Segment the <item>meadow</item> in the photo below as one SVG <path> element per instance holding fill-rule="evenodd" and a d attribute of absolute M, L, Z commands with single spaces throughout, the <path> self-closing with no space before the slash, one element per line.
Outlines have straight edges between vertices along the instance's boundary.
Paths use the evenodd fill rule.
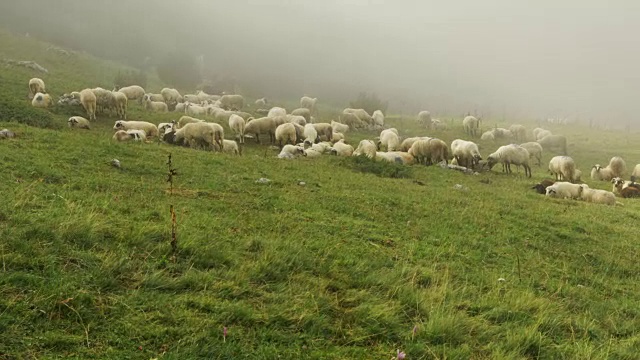
<path fill-rule="evenodd" d="M 56 95 L 86 87 L 112 87 L 111 80 L 124 66 L 79 53 L 67 56 L 47 50 L 49 44 L 0 32 L 0 58 L 34 60 L 50 70 L 48 75 L 17 67 L 0 67 L 0 127 L 16 131 L 17 138 L 0 140 L 0 317 L 0 359 L 48 358 L 173 359 L 220 358 L 391 359 L 399 349 L 413 359 L 637 359 L 640 347 L 639 200 L 619 199 L 624 204 L 615 207 L 542 197 L 529 188 L 548 175 L 545 164 L 556 154 L 545 152 L 542 167 L 534 166 L 531 180 L 521 172 L 506 176 L 497 165 L 492 172 L 472 176 L 441 168 L 377 163 L 365 159 L 324 156 L 316 159 L 278 160 L 274 149 L 248 141 L 241 157 L 172 146 L 162 143 L 114 143 L 111 139 L 115 118 L 99 117 L 90 131 L 67 129 L 66 119 L 83 111 L 55 106 L 49 110 L 33 109 L 26 97 L 29 78 L 43 77 L 49 92 Z M 589 186 L 610 190 L 612 184 L 588 180 L 590 166 L 623 155 L 629 168 L 640 162 L 639 134 L 557 125 L 547 128 L 569 138 L 569 150 Z M 449 142 L 463 136 L 460 117 L 451 117 L 450 130 L 430 134 L 409 115 L 389 114 L 386 124 L 397 128 L 402 136 L 433 135 Z M 175 114 L 150 114 L 131 103 L 128 118 L 160 123 L 175 118 Z M 171 204 L 177 212 L 177 253 L 171 250 Z M 378 135 L 370 132 L 346 133 L 350 144 Z M 177 172 L 169 192 L 167 158 L 170 153 Z M 484 119 L 483 128 L 512 124 L 517 120 Z M 484 157 L 503 143 L 479 142 Z M 321 119 L 328 120 L 339 108 L 321 107 Z M 163 85 L 152 78 L 150 89 L 156 93 Z M 122 162 L 120 170 L 110 165 L 111 158 Z M 255 182 L 262 177 L 270 179 L 268 185 Z M 295 99 L 281 101 L 290 108 Z M 530 130 L 538 124 L 523 123 Z"/>

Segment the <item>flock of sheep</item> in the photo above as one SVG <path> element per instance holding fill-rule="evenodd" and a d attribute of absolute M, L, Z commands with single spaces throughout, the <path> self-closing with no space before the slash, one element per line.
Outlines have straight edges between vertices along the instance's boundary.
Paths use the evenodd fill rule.
<path fill-rule="evenodd" d="M 59 104 L 83 106 L 88 118 L 77 116 L 69 117 L 68 126 L 74 128 L 91 129 L 90 121 L 96 119 L 96 113 L 108 113 L 122 119 L 115 122 L 113 139 L 117 141 L 142 140 L 155 137 L 170 144 L 204 148 L 239 155 L 246 138 L 255 138 L 256 142 L 261 143 L 260 136 L 268 137 L 270 144 L 278 144 L 280 151 L 278 158 L 316 157 L 326 153 L 341 156 L 366 156 L 372 159 L 402 164 L 443 164 L 453 168 L 475 171 L 487 171 L 500 162 L 505 173 L 512 173 L 512 165 L 524 168 L 525 176 L 531 177 L 531 164 L 534 160 L 540 167 L 543 151 L 557 151 L 564 155 L 552 157 L 548 168 L 555 181 L 547 179 L 533 187 L 538 191 L 552 197 L 569 198 L 607 204 L 616 204 L 615 195 L 623 197 L 640 197 L 640 186 L 634 182 L 640 175 L 640 163 L 634 167 L 630 181 L 621 180 L 627 166 L 622 158 L 615 156 L 605 168 L 597 164 L 592 167 L 591 178 L 597 181 L 613 181 L 613 192 L 593 189 L 580 182 L 582 174 L 571 157 L 567 156 L 567 140 L 565 136 L 553 134 L 548 130 L 540 128 L 533 129 L 533 141 L 527 142 L 527 129 L 518 123 L 506 128 L 495 128 L 480 134 L 481 119 L 469 115 L 464 118 L 462 124 L 465 134 L 471 139 L 479 137 L 483 140 L 515 140 L 523 143 L 503 145 L 483 159 L 477 144 L 470 140 L 457 139 L 448 144 L 440 139 L 424 136 L 401 139 L 396 128 L 385 128 L 384 115 L 379 109 L 371 115 L 362 109 L 345 108 L 338 120 L 328 123 L 316 122 L 317 110 L 317 98 L 301 97 L 299 108 L 290 112 L 280 107 L 267 108 L 267 99 L 256 99 L 254 114 L 263 115 L 254 119 L 252 114 L 242 111 L 246 100 L 240 95 L 210 95 L 201 91 L 196 94 L 181 95 L 176 89 L 165 88 L 158 94 L 148 93 L 140 86 L 134 85 L 110 91 L 100 88 L 88 89 L 64 95 L 58 100 Z M 148 111 L 155 112 L 173 111 L 181 115 L 178 120 L 156 125 L 145 121 L 126 121 L 128 101 L 136 101 Z M 34 78 L 29 81 L 29 90 L 33 107 L 48 107 L 53 103 L 41 79 Z M 379 130 L 381 135 L 372 140 L 362 140 L 355 149 L 345 141 L 345 133 L 351 129 Z M 417 120 L 429 130 L 448 130 L 448 124 L 432 117 L 428 111 L 420 111 Z M 224 123 L 227 123 L 236 140 L 225 139 Z M 212 122 L 200 118 L 213 118 Z"/>

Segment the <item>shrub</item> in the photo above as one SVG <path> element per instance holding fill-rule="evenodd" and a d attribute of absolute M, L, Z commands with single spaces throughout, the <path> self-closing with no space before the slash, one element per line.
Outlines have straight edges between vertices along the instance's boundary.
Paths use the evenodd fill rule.
<path fill-rule="evenodd" d="M 39 108 L 35 108 L 25 102 L 5 97 L 0 97 L 0 119 L 3 121 L 12 121 L 36 127 L 56 129 L 60 128 L 61 124 L 55 122 L 53 116 L 45 110 Z"/>
<path fill-rule="evenodd" d="M 388 106 L 388 101 L 383 101 L 374 93 L 361 92 L 358 97 L 355 101 L 350 102 L 350 107 L 358 109 L 361 108 L 367 111 L 371 115 L 375 110 L 380 110 L 385 114 Z"/>
<path fill-rule="evenodd" d="M 374 174 L 380 177 L 397 178 L 408 178 L 412 177 L 412 169 L 402 164 L 392 163 L 385 161 L 377 161 L 364 156 L 353 156 L 351 157 L 345 157 L 340 160 L 342 160 L 340 164 L 355 171 Z"/>

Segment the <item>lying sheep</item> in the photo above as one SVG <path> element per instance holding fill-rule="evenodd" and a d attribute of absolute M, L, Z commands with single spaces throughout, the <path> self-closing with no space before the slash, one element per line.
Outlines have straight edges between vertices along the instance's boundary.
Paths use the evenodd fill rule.
<path fill-rule="evenodd" d="M 147 94 L 144 99 L 144 108 L 147 110 L 154 112 L 168 112 L 168 108 L 167 104 L 161 101 L 152 101 L 151 97 Z"/>
<path fill-rule="evenodd" d="M 466 116 L 463 120 L 463 128 L 466 134 L 472 137 L 476 137 L 480 132 L 480 120 L 473 116 Z"/>
<path fill-rule="evenodd" d="M 551 174 L 555 176 L 556 181 L 561 180 L 572 182 L 576 181 L 575 180 L 575 176 L 576 166 L 574 161 L 571 157 L 567 156 L 555 156 L 550 160 L 548 169 Z"/>
<path fill-rule="evenodd" d="M 631 190 L 624 192 L 626 196 L 622 195 L 624 190 L 628 188 L 632 188 L 640 192 L 640 184 L 634 182 L 635 179 L 631 181 L 624 181 L 621 177 L 616 177 L 611 180 L 613 185 L 612 192 L 623 197 L 637 197 L 634 190 Z"/>
<path fill-rule="evenodd" d="M 526 140 L 526 133 L 527 135 L 526 128 L 522 125 L 518 124 L 514 124 L 509 127 L 509 130 L 515 139 L 515 140 L 520 141 Z"/>
<path fill-rule="evenodd" d="M 136 100 L 140 103 L 142 103 L 142 100 L 145 94 L 145 90 L 140 86 L 136 85 L 130 85 L 132 86 L 123 87 L 118 89 L 118 88 L 114 89 L 114 91 L 118 91 L 122 93 L 126 96 L 128 100 Z"/>
<path fill-rule="evenodd" d="M 148 122 L 138 121 L 131 121 L 117 120 L 113 128 L 115 130 L 141 130 L 145 131 L 147 137 L 154 137 L 158 136 L 158 128 L 153 124 Z"/>
<path fill-rule="evenodd" d="M 598 181 L 609 181 L 616 177 L 622 177 L 626 169 L 626 162 L 620 157 L 616 156 L 611 158 L 609 163 L 606 167 L 602 167 L 598 164 L 594 165 L 591 172 L 591 179 Z"/>
<path fill-rule="evenodd" d="M 377 150 L 376 144 L 373 141 L 369 140 L 361 140 L 358 146 L 353 153 L 352 156 L 357 156 L 364 155 L 372 159 L 375 158 Z"/>
<path fill-rule="evenodd" d="M 292 111 L 290 114 L 304 117 L 304 118 L 306 122 L 310 122 L 311 120 L 311 112 L 309 109 L 305 108 L 297 108 Z"/>
<path fill-rule="evenodd" d="M 185 126 L 174 132 L 174 136 L 173 143 L 178 144 L 187 143 L 190 147 L 194 148 L 199 144 L 204 144 L 206 148 L 210 148 L 213 150 L 224 150 L 224 129 L 217 123 L 197 122 L 195 123 L 187 123 Z"/>
<path fill-rule="evenodd" d="M 529 165 L 529 154 L 527 150 L 520 146 L 515 144 L 511 144 L 509 145 L 501 146 L 498 150 L 487 157 L 487 164 L 490 169 L 497 163 L 503 163 L 503 170 L 511 174 L 511 164 L 524 166 L 525 172 L 525 176 L 531 177 L 531 169 Z"/>
<path fill-rule="evenodd" d="M 292 145 L 286 144 L 281 150 L 278 156 L 278 158 L 280 158 L 291 159 L 301 155 L 305 155 L 305 150 L 302 146 Z"/>
<path fill-rule="evenodd" d="M 244 98 L 240 95 L 224 95 L 219 99 L 220 103 L 220 107 L 226 110 L 237 110 L 235 111 L 241 110 L 244 106 Z"/>
<path fill-rule="evenodd" d="M 541 182 L 533 186 L 531 189 L 535 189 L 538 194 L 546 194 L 546 188 L 552 185 L 556 182 L 550 179 L 543 179 Z"/>
<path fill-rule="evenodd" d="M 73 116 L 68 119 L 68 126 L 71 128 L 87 129 L 88 131 L 90 128 L 90 124 L 89 120 L 79 116 Z"/>
<path fill-rule="evenodd" d="M 270 143 L 274 143 L 275 137 L 276 123 L 273 118 L 269 117 L 262 117 L 264 118 L 253 119 L 247 122 L 245 128 L 245 136 L 249 134 L 254 134 L 256 138 L 256 142 L 260 143 L 259 135 L 269 135 L 269 139 Z"/>
<path fill-rule="evenodd" d="M 80 101 L 83 107 L 87 113 L 89 120 L 96 120 L 97 99 L 95 95 L 92 90 L 87 88 L 79 92 L 80 97 Z"/>
<path fill-rule="evenodd" d="M 235 114 L 232 114 L 229 118 L 229 127 L 241 144 L 245 143 L 244 142 L 245 128 L 246 124 L 244 119 L 240 116 Z"/>
<path fill-rule="evenodd" d="M 42 108 L 46 108 L 52 105 L 53 101 L 50 95 L 38 92 L 34 96 L 32 101 L 32 105 L 33 107 Z"/>
<path fill-rule="evenodd" d="M 390 162 L 406 165 L 411 165 L 415 163 L 415 159 L 412 155 L 407 152 L 395 151 L 391 151 L 393 152 L 388 152 L 384 153 L 378 152 L 376 154 L 376 160 L 381 160 L 378 158 L 382 157 L 386 160 Z"/>
<path fill-rule="evenodd" d="M 473 169 L 479 162 L 482 158 L 477 145 L 473 142 L 467 141 L 460 139 L 455 139 L 451 144 L 451 154 L 456 161 L 461 166 Z"/>
<path fill-rule="evenodd" d="M 162 138 L 166 132 L 171 131 L 175 128 L 175 120 L 169 123 L 161 123 L 156 127 L 158 127 L 159 137 Z"/>
<path fill-rule="evenodd" d="M 541 162 L 543 149 L 541 145 L 539 143 L 535 142 L 526 142 L 528 143 L 523 143 L 519 145 L 524 148 L 529 152 L 530 156 L 530 158 L 536 158 L 538 166 L 541 166 Z"/>
<path fill-rule="evenodd" d="M 567 155 L 567 140 L 565 136 L 559 135 L 547 135 L 537 141 L 543 149 L 547 150 L 551 150 L 555 149 L 560 151 L 562 155 Z"/>
<path fill-rule="evenodd" d="M 29 80 L 29 98 L 32 99 L 36 94 L 41 93 L 43 94 L 46 93 L 45 86 L 45 84 L 43 80 L 39 78 L 33 78 Z"/>
<path fill-rule="evenodd" d="M 573 184 L 569 182 L 557 182 L 546 188 L 546 196 L 557 198 L 566 199 L 580 199 L 583 189 L 587 186 L 583 184 Z"/>
<path fill-rule="evenodd" d="M 332 126 L 334 132 L 346 133 L 349 129 L 349 125 L 348 125 L 338 122 L 332 120 L 331 122 L 331 126 Z"/>
<path fill-rule="evenodd" d="M 132 136 L 129 134 L 124 130 L 119 130 L 115 132 L 112 138 L 114 140 L 119 142 L 128 141 L 132 139 Z"/>
<path fill-rule="evenodd" d="M 334 131 L 332 134 L 332 142 L 336 142 L 342 140 L 346 139 L 345 138 L 344 134 L 337 132 Z"/>
<path fill-rule="evenodd" d="M 615 195 L 611 192 L 605 190 L 595 189 L 590 189 L 587 185 L 583 184 L 581 185 L 582 191 L 579 197 L 583 200 L 587 202 L 610 205 L 616 205 Z"/>
<path fill-rule="evenodd" d="M 146 139 L 146 132 L 143 130 L 127 130 L 126 133 L 135 141 L 145 141 Z"/>
<path fill-rule="evenodd" d="M 272 107 L 269 111 L 267 115 L 269 117 L 286 116 L 287 114 L 286 109 L 279 107 Z"/>
<path fill-rule="evenodd" d="M 333 129 L 330 123 L 316 123 L 311 125 L 315 128 L 317 132 L 318 138 L 321 141 L 332 141 Z"/>
<path fill-rule="evenodd" d="M 352 156 L 354 152 L 354 148 L 350 145 L 343 142 L 345 141 L 341 140 L 333 144 L 333 145 L 329 150 L 332 155 L 343 156 Z"/>
<path fill-rule="evenodd" d="M 396 150 L 400 147 L 400 143 L 396 128 L 388 129 L 383 130 L 380 134 L 380 138 L 377 144 L 379 150 L 383 145 L 387 152 Z"/>
<path fill-rule="evenodd" d="M 296 131 L 295 126 L 291 123 L 285 123 L 278 126 L 275 131 L 275 139 L 279 146 L 283 147 L 283 144 L 290 144 L 294 145 L 296 142 Z"/>

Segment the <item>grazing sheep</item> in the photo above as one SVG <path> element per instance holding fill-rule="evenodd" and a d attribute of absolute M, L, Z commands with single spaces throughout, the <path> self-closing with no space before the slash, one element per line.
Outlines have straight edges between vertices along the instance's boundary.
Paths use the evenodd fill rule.
<path fill-rule="evenodd" d="M 296 142 L 296 131 L 295 126 L 291 123 L 285 123 L 278 126 L 275 131 L 275 139 L 279 146 L 283 147 L 283 144 L 291 143 L 293 146 Z"/>
<path fill-rule="evenodd" d="M 241 110 L 244 106 L 244 98 L 240 95 L 224 95 L 219 99 L 220 103 L 220 107 L 226 110 L 237 110 L 235 111 Z"/>
<path fill-rule="evenodd" d="M 563 155 L 567 155 L 567 140 L 565 136 L 559 135 L 548 135 L 536 141 L 541 145 L 543 149 L 548 150 L 556 149 L 560 151 Z"/>
<path fill-rule="evenodd" d="M 332 155 L 343 156 L 352 156 L 354 152 L 354 147 L 348 144 L 345 144 L 343 140 L 340 140 L 333 144 L 333 145 L 329 150 Z"/>
<path fill-rule="evenodd" d="M 369 140 L 361 140 L 358 146 L 353 153 L 352 156 L 357 156 L 364 155 L 372 159 L 375 158 L 377 150 L 376 144 L 373 141 Z"/>
<path fill-rule="evenodd" d="M 279 152 L 278 158 L 282 158 L 291 159 L 301 155 L 305 155 L 305 151 L 304 147 L 296 145 L 291 145 L 287 144 L 282 148 L 280 154 Z"/>
<path fill-rule="evenodd" d="M 168 112 L 168 108 L 167 104 L 161 101 L 152 101 L 151 97 L 147 94 L 144 98 L 144 108 L 147 110 L 154 112 Z"/>
<path fill-rule="evenodd" d="M 430 128 L 434 130 L 441 131 L 448 130 L 449 128 L 447 124 L 443 122 L 438 119 L 432 119 L 431 123 Z"/>
<path fill-rule="evenodd" d="M 87 129 L 88 131 L 90 128 L 90 121 L 85 118 L 78 116 L 73 116 L 68 119 L 68 126 L 71 128 Z"/>
<path fill-rule="evenodd" d="M 583 184 L 581 185 L 582 191 L 580 195 L 581 199 L 587 202 L 610 205 L 616 205 L 615 195 L 611 192 L 605 190 L 595 189 L 590 189 L 587 185 Z"/>
<path fill-rule="evenodd" d="M 374 123 L 373 118 L 368 114 L 366 110 L 362 109 L 345 108 L 343 111 L 343 115 L 348 114 L 353 114 L 357 116 L 357 118 L 364 122 L 368 127 L 372 127 Z M 345 123 L 347 123 L 348 124 L 349 123 L 345 121 Z"/>
<path fill-rule="evenodd" d="M 267 99 L 265 97 L 255 100 L 254 105 L 255 103 L 256 107 L 265 107 L 267 104 Z"/>
<path fill-rule="evenodd" d="M 442 140 L 435 138 L 431 138 L 427 139 L 421 139 L 414 142 L 408 152 L 413 158 L 414 156 L 416 163 L 428 165 L 444 161 L 448 163 L 448 157 L 449 148 Z"/>
<path fill-rule="evenodd" d="M 509 130 L 515 139 L 515 140 L 520 141 L 526 140 L 526 128 L 522 125 L 518 124 L 514 124 L 509 127 Z"/>
<path fill-rule="evenodd" d="M 492 130 L 484 132 L 481 136 L 481 140 L 486 141 L 493 141 L 495 140 L 495 136 L 493 130 Z"/>
<path fill-rule="evenodd" d="M 305 145 L 308 144 L 310 145 L 315 143 L 319 141 L 318 137 L 318 133 L 314 124 L 307 124 L 304 126 L 303 133 L 303 140 Z"/>
<path fill-rule="evenodd" d="M 222 152 L 233 155 L 241 155 L 240 150 L 237 142 L 233 140 L 222 139 L 224 140 L 222 141 L 224 145 L 222 151 Z M 214 148 L 216 151 L 220 151 L 218 144 L 214 144 Z"/>
<path fill-rule="evenodd" d="M 96 97 L 96 111 L 99 112 L 104 113 L 116 111 L 117 113 L 117 108 L 115 96 L 114 92 L 98 87 L 92 89 L 91 90 Z"/>
<path fill-rule="evenodd" d="M 204 120 L 199 119 L 189 116 L 185 115 L 181 117 L 180 118 L 176 125 L 176 129 L 179 129 L 183 127 L 187 124 L 189 123 L 204 122 Z"/>
<path fill-rule="evenodd" d="M 188 102 L 192 103 L 199 104 L 201 103 L 197 95 L 193 94 L 185 94 L 182 98 L 183 102 Z"/>
<path fill-rule="evenodd" d="M 349 129 L 349 125 L 348 125 L 338 122 L 332 120 L 331 123 L 332 129 L 333 127 L 334 132 L 346 133 Z"/>
<path fill-rule="evenodd" d="M 479 162 L 482 158 L 477 145 L 473 142 L 467 141 L 460 139 L 455 139 L 451 144 L 451 154 L 460 166 L 462 166 L 473 169 Z"/>
<path fill-rule="evenodd" d="M 553 185 L 555 182 L 554 180 L 548 179 L 543 179 L 541 182 L 533 186 L 532 189 L 535 189 L 538 194 L 546 194 L 546 188 L 549 186 Z"/>
<path fill-rule="evenodd" d="M 39 78 L 33 78 L 29 80 L 29 99 L 33 98 L 36 94 L 41 93 L 46 93 L 45 86 L 45 84 L 43 80 Z"/>
<path fill-rule="evenodd" d="M 418 114 L 418 122 L 424 125 L 430 126 L 432 122 L 431 115 L 429 111 L 420 111 Z"/>
<path fill-rule="evenodd" d="M 553 134 L 548 130 L 546 130 L 542 128 L 536 128 L 532 131 L 534 138 L 535 142 L 536 141 L 540 140 L 545 137 Z"/>
<path fill-rule="evenodd" d="M 555 176 L 556 181 L 562 180 L 571 182 L 575 182 L 575 176 L 576 166 L 574 161 L 571 157 L 567 156 L 555 156 L 550 160 L 548 169 L 551 174 Z"/>
<path fill-rule="evenodd" d="M 609 181 L 616 177 L 622 177 L 626 169 L 626 162 L 620 157 L 616 156 L 611 158 L 609 163 L 607 167 L 602 167 L 598 164 L 594 165 L 591 172 L 591 179 L 598 181 Z"/>
<path fill-rule="evenodd" d="M 87 113 L 89 120 L 95 120 L 96 118 L 97 99 L 93 91 L 87 88 L 79 92 L 80 97 L 80 101 L 83 107 Z"/>
<path fill-rule="evenodd" d="M 32 102 L 32 107 L 42 108 L 46 108 L 52 105 L 53 100 L 49 94 L 45 94 L 39 92 L 34 95 Z"/>
<path fill-rule="evenodd" d="M 197 122 L 195 123 L 189 123 L 173 133 L 174 138 L 172 142 L 176 144 L 186 143 L 193 148 L 198 144 L 205 144 L 205 147 L 210 148 L 213 150 L 224 150 L 224 129 L 217 123 Z"/>
<path fill-rule="evenodd" d="M 480 120 L 477 118 L 473 116 L 466 116 L 463 120 L 463 127 L 466 134 L 472 137 L 476 137 L 480 132 Z"/>
<path fill-rule="evenodd" d="M 154 137 L 158 136 L 158 128 L 153 124 L 148 122 L 138 121 L 131 121 L 117 120 L 113 128 L 115 130 L 144 130 L 147 137 Z"/>
<path fill-rule="evenodd" d="M 127 119 L 127 110 L 128 100 L 127 96 L 123 93 L 118 91 L 114 92 L 113 92 L 115 103 L 115 108 L 117 116 L 122 119 Z"/>
<path fill-rule="evenodd" d="M 311 125 L 313 125 L 313 126 L 316 130 L 320 141 L 332 141 L 333 129 L 330 123 L 316 123 Z"/>
<path fill-rule="evenodd" d="M 256 138 L 256 142 L 260 143 L 259 135 L 268 134 L 270 143 L 274 143 L 275 139 L 276 122 L 273 118 L 269 117 L 262 117 L 264 118 L 253 119 L 247 122 L 245 128 L 245 137 L 249 134 L 254 134 Z"/>
<path fill-rule="evenodd" d="M 359 129 L 366 128 L 367 126 L 366 122 L 360 119 L 356 114 L 352 113 L 345 113 L 347 114 L 343 114 L 339 117 L 340 123 L 344 124 L 350 128 Z"/>
<path fill-rule="evenodd" d="M 207 108 L 197 105 L 190 103 L 186 103 L 186 106 L 185 113 L 190 116 L 206 116 L 207 114 Z"/>
<path fill-rule="evenodd" d="M 514 136 L 513 135 L 511 131 L 504 128 L 496 128 L 492 130 L 495 139 L 502 139 L 502 138 L 506 139 L 510 139 Z"/>
<path fill-rule="evenodd" d="M 640 164 L 637 164 L 632 172 L 631 176 L 634 178 L 640 178 Z"/>
<path fill-rule="evenodd" d="M 269 111 L 267 115 L 269 117 L 286 116 L 287 114 L 286 109 L 279 107 L 272 107 Z"/>
<path fill-rule="evenodd" d="M 208 94 L 201 90 L 196 94 L 199 102 L 202 103 L 206 101 L 209 101 L 214 102 L 220 99 L 220 96 L 218 95 L 212 95 Z"/>
<path fill-rule="evenodd" d="M 229 118 L 229 128 L 234 132 L 235 136 L 239 141 L 242 145 L 244 142 L 245 127 L 246 125 L 245 120 L 240 116 L 235 114 L 232 114 Z"/>
<path fill-rule="evenodd" d="M 408 152 L 411 147 L 416 141 L 421 140 L 425 140 L 432 139 L 429 137 L 411 137 L 403 140 L 401 144 L 399 150 L 403 152 Z"/>
<path fill-rule="evenodd" d="M 535 142 L 527 142 L 519 145 L 524 148 L 529 152 L 530 156 L 530 158 L 536 158 L 539 167 L 540 165 L 541 167 L 541 162 L 543 149 L 541 145 L 539 143 Z"/>
<path fill-rule="evenodd" d="M 137 85 L 133 85 L 129 86 L 120 88 L 119 89 L 117 88 L 113 91 L 118 91 L 126 95 L 127 99 L 130 100 L 138 100 L 139 103 L 142 103 L 142 100 L 145 94 L 145 90 L 141 87 Z"/>
<path fill-rule="evenodd" d="M 395 128 L 387 129 L 383 130 L 380 134 L 380 138 L 377 144 L 378 149 L 384 146 L 387 152 L 394 151 L 398 149 L 400 145 L 399 137 Z"/>
<path fill-rule="evenodd" d="M 312 114 L 317 114 L 316 104 L 317 102 L 317 98 L 312 98 L 305 96 L 303 96 L 300 100 L 300 107 L 302 108 L 306 108 L 310 110 Z"/>
<path fill-rule="evenodd" d="M 305 126 L 307 124 L 307 120 L 302 116 L 298 115 L 288 114 L 284 117 L 286 117 L 286 121 L 288 122 L 297 124 L 301 126 Z"/>
<path fill-rule="evenodd" d="M 569 182 L 556 182 L 552 185 L 546 187 L 546 196 L 557 198 L 566 199 L 580 199 L 582 192 L 586 185 L 582 184 L 573 184 Z"/>
<path fill-rule="evenodd" d="M 487 157 L 487 164 L 490 169 L 497 163 L 503 163 L 503 170 L 511 174 L 511 164 L 524 166 L 525 172 L 525 176 L 531 177 L 531 169 L 529 165 L 529 154 L 525 148 L 515 144 L 511 144 L 509 145 L 501 146 L 498 150 Z"/>
<path fill-rule="evenodd" d="M 305 108 L 300 108 L 293 110 L 291 113 L 291 115 L 303 116 L 306 122 L 310 122 L 311 120 L 311 112 L 309 109 Z"/>
<path fill-rule="evenodd" d="M 381 110 L 375 110 L 372 116 L 373 120 L 373 123 L 374 127 L 383 128 L 384 126 L 384 115 Z"/>

